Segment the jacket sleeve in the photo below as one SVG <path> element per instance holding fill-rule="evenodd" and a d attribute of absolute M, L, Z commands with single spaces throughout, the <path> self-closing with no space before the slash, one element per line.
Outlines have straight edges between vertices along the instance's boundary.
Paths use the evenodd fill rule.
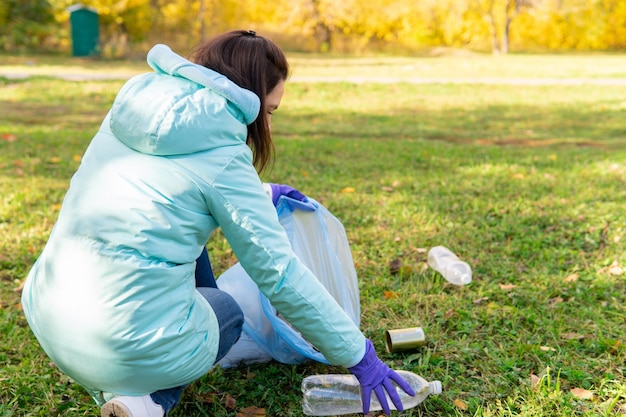
<path fill-rule="evenodd" d="M 358 328 L 308 268 L 294 254 L 286 234 L 280 223 L 275 209 L 251 163 L 249 148 L 234 157 L 212 185 L 212 197 L 208 199 L 209 209 L 218 223 L 242 266 L 279 313 L 325 356 L 330 363 L 349 367 L 357 364 L 364 355 L 365 338 Z"/>

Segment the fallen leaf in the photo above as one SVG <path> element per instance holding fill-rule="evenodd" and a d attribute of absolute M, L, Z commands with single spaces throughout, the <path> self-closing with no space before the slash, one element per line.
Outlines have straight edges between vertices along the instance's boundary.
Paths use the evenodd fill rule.
<path fill-rule="evenodd" d="M 232 410 L 235 409 L 236 405 L 236 399 L 230 395 L 228 393 L 224 401 L 224 404 L 225 408 Z"/>
<path fill-rule="evenodd" d="M 525 177 L 523 173 L 516 173 L 512 175 L 512 178 L 517 179 L 524 179 Z"/>
<path fill-rule="evenodd" d="M 384 295 L 386 299 L 391 299 L 398 298 L 398 293 L 393 291 L 384 291 Z"/>
<path fill-rule="evenodd" d="M 339 192 L 344 193 L 353 193 L 355 192 L 355 188 L 351 187 L 346 187 L 344 188 Z"/>
<path fill-rule="evenodd" d="M 429 250 L 426 248 L 418 248 L 416 249 L 417 253 L 425 253 Z"/>
<path fill-rule="evenodd" d="M 609 269 L 609 274 L 618 276 L 623 274 L 623 268 L 622 268 L 618 266 L 614 266 Z"/>
<path fill-rule="evenodd" d="M 550 154 L 549 156 L 548 154 L 548 159 L 552 160 L 556 160 L 557 159 L 557 155 L 555 154 Z"/>
<path fill-rule="evenodd" d="M 255 406 L 251 406 L 245 408 L 241 410 L 236 415 L 236 417 L 265 417 L 266 415 L 266 411 L 264 408 L 260 408 Z"/>
<path fill-rule="evenodd" d="M 197 400 L 203 403 L 212 404 L 214 401 L 215 393 L 199 393 L 195 395 L 196 399 Z"/>
<path fill-rule="evenodd" d="M 49 160 L 50 163 L 57 163 L 61 162 L 61 159 L 62 158 L 54 156 L 56 157 L 51 157 Z"/>
<path fill-rule="evenodd" d="M 592 399 L 594 395 L 592 391 L 587 390 L 580 388 L 572 388 L 570 391 L 574 397 L 581 399 Z"/>
<path fill-rule="evenodd" d="M 541 378 L 534 374 L 531 374 L 530 376 L 531 382 L 531 386 L 534 388 L 538 386 L 541 380 Z"/>
<path fill-rule="evenodd" d="M 454 405 L 461 410 L 464 411 L 468 408 L 466 403 L 460 399 L 455 399 L 453 402 Z"/>
<path fill-rule="evenodd" d="M 540 350 L 545 351 L 555 351 L 557 350 L 553 348 L 548 346 L 540 346 Z"/>
<path fill-rule="evenodd" d="M 72 158 L 74 162 L 80 162 L 82 160 L 82 156 L 77 154 L 74 154 Z"/>
<path fill-rule="evenodd" d="M 392 182 L 392 187 L 394 187 L 394 188 L 399 186 L 401 184 L 400 181 L 396 180 Z"/>
<path fill-rule="evenodd" d="M 5 133 L 1 135 L 2 139 L 8 142 L 14 142 L 17 140 L 17 136 L 12 134 Z"/>
<path fill-rule="evenodd" d="M 578 280 L 579 275 L 577 273 L 573 273 L 575 274 L 572 274 L 563 279 L 563 282 L 574 282 Z"/>
<path fill-rule="evenodd" d="M 560 335 L 561 338 L 567 340 L 577 340 L 584 339 L 584 337 L 586 336 L 575 333 L 571 332 L 572 333 L 564 333 Z"/>
<path fill-rule="evenodd" d="M 444 317 L 445 319 L 449 319 L 456 315 L 456 311 L 452 309 L 449 309 L 444 313 Z"/>
<path fill-rule="evenodd" d="M 473 301 L 473 304 L 480 304 L 484 302 L 489 300 L 489 297 L 482 297 Z"/>
<path fill-rule="evenodd" d="M 394 259 L 394 260 L 390 262 L 389 267 L 390 272 L 393 276 L 394 275 L 401 271 L 402 265 L 402 261 L 399 259 Z"/>
<path fill-rule="evenodd" d="M 394 190 L 394 188 L 392 187 L 385 186 L 381 187 L 381 190 L 387 192 L 393 192 Z"/>
<path fill-rule="evenodd" d="M 548 299 L 548 304 L 558 304 L 563 302 L 564 301 L 562 297 L 553 297 L 555 298 Z"/>
<path fill-rule="evenodd" d="M 505 291 L 512 290 L 510 289 L 518 288 L 518 286 L 513 284 L 499 284 L 500 288 Z"/>

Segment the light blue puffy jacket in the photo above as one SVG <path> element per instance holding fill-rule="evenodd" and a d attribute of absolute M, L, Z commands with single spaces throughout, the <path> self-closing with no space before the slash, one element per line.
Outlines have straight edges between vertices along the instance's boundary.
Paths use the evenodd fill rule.
<path fill-rule="evenodd" d="M 195 261 L 213 231 L 220 226 L 242 266 L 281 314 L 334 365 L 353 366 L 364 356 L 365 337 L 307 268 L 294 255 L 271 202 L 252 164 L 252 153 L 246 144 L 247 126 L 258 116 L 259 98 L 215 72 L 189 62 L 161 44 L 149 51 L 148 62 L 155 71 L 134 77 L 124 85 L 74 175 L 49 241 L 29 274 L 22 295 L 23 308 L 31 328 L 45 351 L 59 368 L 92 393 L 99 403 L 114 395 L 146 395 L 157 390 L 187 384 L 205 374 L 214 365 L 219 341 L 217 319 L 206 300 L 195 290 Z"/>

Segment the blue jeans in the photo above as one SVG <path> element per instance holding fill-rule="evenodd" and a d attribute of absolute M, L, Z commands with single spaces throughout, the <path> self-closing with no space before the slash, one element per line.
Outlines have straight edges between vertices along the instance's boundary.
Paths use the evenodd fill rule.
<path fill-rule="evenodd" d="M 210 304 L 217 317 L 219 325 L 219 345 L 216 362 L 225 356 L 241 335 L 244 318 L 243 313 L 234 299 L 228 294 L 218 289 L 215 280 L 210 264 L 207 252 L 205 248 L 201 255 L 196 262 L 196 285 L 197 289 Z M 152 400 L 163 407 L 166 416 L 179 402 L 185 386 L 178 387 L 157 391 L 151 394 Z"/>

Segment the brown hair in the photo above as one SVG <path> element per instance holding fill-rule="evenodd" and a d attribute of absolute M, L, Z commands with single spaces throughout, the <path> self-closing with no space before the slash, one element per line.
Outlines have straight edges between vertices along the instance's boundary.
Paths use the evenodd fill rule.
<path fill-rule="evenodd" d="M 283 52 L 274 42 L 258 35 L 253 31 L 236 30 L 221 34 L 210 39 L 196 47 L 192 55 L 192 60 L 196 63 L 216 71 L 225 76 L 238 85 L 255 93 L 260 99 L 260 109 L 259 116 L 248 127 L 247 143 L 253 153 L 253 164 L 259 173 L 273 163 L 275 151 L 267 118 L 266 95 L 272 91 L 281 80 L 286 80 L 289 74 L 289 68 L 287 60 Z"/>

